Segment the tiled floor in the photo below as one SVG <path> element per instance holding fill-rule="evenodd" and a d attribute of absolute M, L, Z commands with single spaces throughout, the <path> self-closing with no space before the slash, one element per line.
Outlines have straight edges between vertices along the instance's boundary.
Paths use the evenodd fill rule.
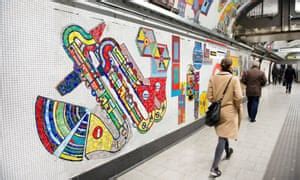
<path fill-rule="evenodd" d="M 273 149 L 275 145 L 282 126 L 288 111 L 290 101 L 293 96 L 300 96 L 300 85 L 295 84 L 293 88 L 292 94 L 285 94 L 284 86 L 275 86 L 271 85 L 263 89 L 263 95 L 260 101 L 259 110 L 256 123 L 252 123 L 248 122 L 246 109 L 244 107 L 244 118 L 241 127 L 238 141 L 230 141 L 230 145 L 233 147 L 234 151 L 232 158 L 228 161 L 222 161 L 219 166 L 223 173 L 221 177 L 217 178 L 219 180 L 261 180 L 264 174 L 270 158 Z M 213 128 L 205 128 L 196 132 L 191 136 L 182 141 L 140 165 L 117 178 L 119 180 L 154 180 L 203 180 L 208 179 L 209 171 L 212 161 L 217 141 L 217 137 Z"/>

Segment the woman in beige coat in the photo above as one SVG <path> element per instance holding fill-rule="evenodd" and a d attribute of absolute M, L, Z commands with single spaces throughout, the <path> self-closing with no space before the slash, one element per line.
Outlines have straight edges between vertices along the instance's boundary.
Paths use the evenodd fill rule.
<path fill-rule="evenodd" d="M 215 153 L 214 161 L 211 168 L 210 175 L 214 177 L 217 177 L 221 175 L 221 172 L 218 167 L 224 149 L 226 153 L 226 158 L 224 159 L 229 159 L 233 152 L 233 148 L 229 148 L 229 144 L 228 139 L 237 139 L 240 123 L 242 115 L 242 92 L 240 82 L 238 77 L 232 77 L 232 63 L 231 59 L 223 59 L 221 62 L 221 72 L 211 77 L 209 82 L 207 95 L 210 102 L 213 102 L 221 99 L 224 89 L 229 81 L 229 85 L 222 101 L 221 108 L 221 113 L 219 123 L 215 127 L 216 133 L 219 138 Z"/>

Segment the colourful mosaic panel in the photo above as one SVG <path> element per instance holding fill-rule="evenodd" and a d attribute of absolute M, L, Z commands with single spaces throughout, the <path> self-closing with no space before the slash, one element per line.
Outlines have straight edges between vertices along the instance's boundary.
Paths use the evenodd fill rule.
<path fill-rule="evenodd" d="M 172 80 L 171 95 L 172 97 L 177 96 L 178 96 L 181 94 L 180 85 L 180 37 L 178 36 L 174 36 L 173 34 L 172 39 Z"/>
<path fill-rule="evenodd" d="M 213 0 L 204 0 L 204 1 L 201 7 L 201 13 L 205 15 L 207 15 L 210 8 L 213 2 Z"/>
<path fill-rule="evenodd" d="M 166 74 L 169 64 L 170 59 L 168 49 L 166 45 L 156 43 L 154 32 L 150 29 L 140 28 L 137 38 L 137 44 L 142 56 L 148 56 L 159 62 L 163 62 L 157 66 L 157 70 L 166 73 L 161 77 L 153 77 L 145 78 L 124 43 L 120 45 L 112 38 L 101 38 L 106 25 L 103 22 L 88 33 L 81 27 L 77 25 L 72 25 L 66 28 L 63 33 L 63 48 L 73 63 L 73 71 L 66 76 L 56 87 L 57 91 L 63 96 L 70 93 L 82 82 L 91 92 L 96 101 L 96 110 L 92 113 L 86 108 L 39 96 L 36 101 L 36 119 L 39 136 L 45 148 L 52 154 L 65 160 L 78 161 L 82 161 L 84 156 L 88 159 L 92 159 L 104 157 L 120 150 L 129 140 L 132 134 L 129 121 L 130 119 L 140 133 L 145 133 L 152 127 L 153 123 L 162 120 L 167 108 L 166 92 Z M 143 44 L 138 42 L 143 40 Z"/>
<path fill-rule="evenodd" d="M 195 40 L 195 44 L 193 50 L 193 65 L 196 70 L 200 70 L 202 66 L 203 60 L 203 55 L 202 44 L 200 42 L 196 42 Z"/>

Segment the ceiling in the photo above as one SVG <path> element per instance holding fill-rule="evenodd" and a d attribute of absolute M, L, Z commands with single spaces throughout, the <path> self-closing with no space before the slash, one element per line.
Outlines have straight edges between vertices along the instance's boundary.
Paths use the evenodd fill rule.
<path fill-rule="evenodd" d="M 287 59 L 287 57 L 292 58 L 300 58 L 300 0 L 256 0 L 251 3 L 240 12 L 237 17 L 233 29 L 233 35 L 235 39 L 246 43 L 252 45 L 259 45 L 263 46 L 276 54 L 281 57 Z"/>

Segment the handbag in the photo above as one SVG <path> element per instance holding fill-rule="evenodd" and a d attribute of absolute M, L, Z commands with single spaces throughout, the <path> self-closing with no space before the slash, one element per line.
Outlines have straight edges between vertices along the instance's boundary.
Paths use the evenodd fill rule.
<path fill-rule="evenodd" d="M 207 113 L 206 111 L 205 124 L 208 126 L 216 126 L 218 123 L 220 119 L 221 108 L 221 104 L 228 87 L 232 79 L 232 77 L 231 77 L 226 86 L 223 92 L 223 93 L 222 97 L 218 100 L 214 102 L 212 102 L 208 108 Z"/>

